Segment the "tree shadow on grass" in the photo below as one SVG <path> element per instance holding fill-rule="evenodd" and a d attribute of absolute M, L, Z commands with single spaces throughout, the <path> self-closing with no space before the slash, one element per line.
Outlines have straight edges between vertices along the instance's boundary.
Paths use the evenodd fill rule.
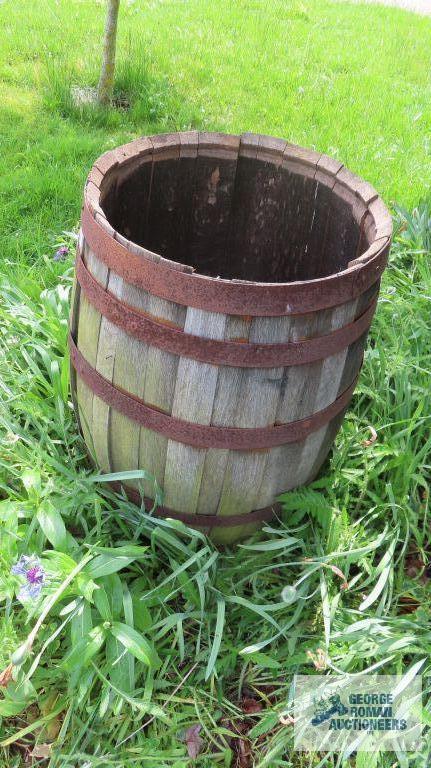
<path fill-rule="evenodd" d="M 143 56 L 135 54 L 119 61 L 117 66 L 112 106 L 104 107 L 94 102 L 91 95 L 96 93 L 98 73 L 94 70 L 81 70 L 75 65 L 65 59 L 53 58 L 46 59 L 43 83 L 43 99 L 45 108 L 58 113 L 62 117 L 99 128 L 119 129 L 174 130 L 182 130 L 201 127 L 202 118 L 198 106 L 189 102 L 166 77 L 156 77 L 152 75 Z"/>

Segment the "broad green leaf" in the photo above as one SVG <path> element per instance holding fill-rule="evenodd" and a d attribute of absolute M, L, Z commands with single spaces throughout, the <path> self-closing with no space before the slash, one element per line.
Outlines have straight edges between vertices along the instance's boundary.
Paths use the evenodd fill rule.
<path fill-rule="evenodd" d="M 123 583 L 122 587 L 123 595 L 123 609 L 125 624 L 134 629 L 134 613 L 132 596 L 126 583 Z M 131 682 L 131 689 L 133 689 L 135 677 L 135 657 L 130 653 L 126 653 L 124 660 L 128 667 L 128 676 Z"/>
<path fill-rule="evenodd" d="M 161 706 L 151 704 L 150 698 L 147 695 L 147 688 L 145 685 L 144 697 L 139 699 L 128 695 L 126 691 L 122 690 L 111 681 L 109 681 L 101 671 L 93 663 L 92 665 L 96 675 L 101 679 L 103 683 L 115 692 L 121 699 L 127 701 L 132 707 L 138 709 L 142 714 L 146 713 L 154 717 L 159 719 L 167 725 L 169 724 L 169 718 Z M 151 677 L 151 670 L 147 670 L 146 681 Z M 111 640 L 116 640 L 110 635 Z M 114 712 L 117 712 L 117 707 L 115 707 Z"/>
<path fill-rule="evenodd" d="M 97 585 L 95 581 L 90 577 L 90 575 L 83 570 L 76 578 L 74 587 L 73 591 L 83 596 L 86 601 L 91 602 L 93 601 L 93 592 L 97 589 Z"/>
<path fill-rule="evenodd" d="M 93 580 L 119 571 L 131 564 L 136 559 L 134 557 L 113 554 L 104 554 L 96 555 L 86 569 L 86 571 Z"/>
<path fill-rule="evenodd" d="M 93 551 L 97 554 L 131 557 L 135 559 L 139 559 L 147 553 L 149 547 L 140 545 L 130 544 L 113 547 L 94 547 Z"/>
<path fill-rule="evenodd" d="M 103 626 L 99 625 L 95 627 L 75 645 L 65 657 L 61 665 L 70 672 L 75 669 L 86 665 L 100 649 L 104 642 L 106 635 L 106 631 Z"/>
<path fill-rule="evenodd" d="M 59 611 L 59 616 L 65 616 L 69 614 L 75 610 L 78 607 L 79 603 L 79 599 L 74 599 L 69 602 L 65 604 L 63 608 Z"/>
<path fill-rule="evenodd" d="M 181 552 L 187 556 L 189 554 L 190 550 L 187 545 L 182 542 L 177 536 L 173 535 L 163 527 L 166 522 L 172 523 L 172 520 L 166 521 L 158 518 L 157 526 L 152 533 L 151 540 L 154 548 L 156 542 L 160 545 L 164 542 L 168 545 Z M 168 528 L 173 528 L 170 524 Z"/>
<path fill-rule="evenodd" d="M 75 647 L 86 635 L 88 635 L 92 628 L 92 624 L 91 609 L 89 604 L 81 598 L 78 598 L 82 601 L 78 611 L 72 618 L 70 624 L 71 648 Z"/>
<path fill-rule="evenodd" d="M 35 470 L 26 470 L 21 477 L 23 484 L 29 496 L 32 495 L 39 495 L 41 490 L 42 486 L 41 476 L 39 472 Z"/>
<path fill-rule="evenodd" d="M 388 550 L 383 557 L 381 562 L 378 567 L 380 571 L 380 575 L 373 589 L 360 605 L 358 610 L 364 611 L 372 605 L 378 598 L 384 589 L 387 582 L 393 566 L 392 559 L 396 542 L 394 540 L 391 544 Z M 382 568 L 382 563 L 384 564 Z"/>
<path fill-rule="evenodd" d="M 271 712 L 262 717 L 262 718 L 247 734 L 249 738 L 254 739 L 261 735 L 266 733 L 273 729 L 279 722 L 279 715 L 275 712 Z"/>
<path fill-rule="evenodd" d="M 124 647 L 138 659 L 148 666 L 154 669 L 160 667 L 160 660 L 155 650 L 151 645 L 146 638 L 145 638 L 133 628 L 120 622 L 113 622 L 111 626 L 111 633 L 121 642 Z"/>
<path fill-rule="evenodd" d="M 428 658 L 424 658 L 412 665 L 405 674 L 392 692 L 394 700 L 403 692 L 418 673 L 423 666 L 426 662 Z"/>
<path fill-rule="evenodd" d="M 13 701 L 7 698 L 0 700 L 0 717 L 13 717 L 17 715 L 21 712 L 27 707 L 29 703 L 27 700 L 17 701 Z"/>
<path fill-rule="evenodd" d="M 256 664 L 261 667 L 271 669 L 280 669 L 281 663 L 275 659 L 264 653 L 260 652 L 255 652 L 257 653 L 250 654 L 250 659 Z"/>
<path fill-rule="evenodd" d="M 181 663 L 184 661 L 185 651 L 184 636 L 183 627 L 183 623 L 180 618 L 177 623 L 177 644 Z"/>
<path fill-rule="evenodd" d="M 382 632 L 384 628 L 384 624 L 381 620 L 374 618 L 367 618 L 353 623 L 347 626 L 341 631 L 334 632 L 332 636 L 333 639 L 342 637 L 359 632 L 364 632 L 364 635 L 373 628 L 374 632 Z"/>
<path fill-rule="evenodd" d="M 150 611 L 138 595 L 132 594 L 133 609 L 134 621 L 134 625 L 139 631 L 144 632 L 148 630 L 153 626 L 153 622 Z"/>
<path fill-rule="evenodd" d="M 129 470 L 121 472 L 101 474 L 90 477 L 89 480 L 93 482 L 110 482 L 115 481 L 130 480 L 132 479 L 137 480 L 154 481 L 154 477 L 145 470 Z"/>
<path fill-rule="evenodd" d="M 105 589 L 100 585 L 94 592 L 93 596 L 95 605 L 100 615 L 104 621 L 111 621 L 113 617 L 112 614 L 108 598 Z"/>
<path fill-rule="evenodd" d="M 98 713 L 99 719 L 103 720 L 107 712 L 110 702 L 111 690 L 111 686 L 107 686 L 105 685 L 102 689 L 100 695 L 100 701 Z M 108 643 L 108 637 L 107 640 Z"/>
<path fill-rule="evenodd" d="M 277 539 L 260 542 L 255 544 L 243 545 L 238 545 L 243 549 L 262 552 L 268 551 L 272 551 L 280 549 L 285 549 L 286 547 L 290 547 L 300 541 L 298 538 L 292 537 L 286 537 L 282 539 Z"/>
<path fill-rule="evenodd" d="M 0 702 L 0 716 L 5 717 L 11 717 L 17 715 L 33 701 L 37 700 L 37 693 L 32 683 L 24 677 L 23 673 L 18 673 L 17 680 L 9 682 L 6 688 L 2 688 L 2 699 Z"/>
<path fill-rule="evenodd" d="M 109 678 L 114 686 L 128 694 L 132 693 L 134 689 L 134 671 L 129 663 L 131 655 L 114 635 L 109 633 L 107 637 L 106 646 L 106 660 L 109 667 Z"/>
<path fill-rule="evenodd" d="M 213 643 L 212 646 L 205 673 L 205 680 L 207 681 L 212 674 L 219 651 L 222 640 L 225 616 L 225 602 L 223 598 L 219 597 L 217 599 L 217 613 L 216 624 Z"/>
<path fill-rule="evenodd" d="M 122 583 L 118 573 L 113 573 L 102 578 L 100 583 L 102 584 L 105 589 L 110 605 L 112 615 L 114 619 L 119 619 L 122 613 L 123 607 L 123 598 Z"/>
<path fill-rule="evenodd" d="M 53 564 L 53 568 L 62 571 L 63 575 L 68 575 L 77 566 L 77 562 L 71 557 L 65 553 L 51 550 L 47 550 L 43 552 L 43 557 L 49 559 Z"/>
<path fill-rule="evenodd" d="M 257 604 L 251 602 L 245 598 L 233 596 L 226 597 L 227 602 L 240 605 L 249 610 L 257 614 L 274 626 L 277 630 L 280 629 L 279 625 L 275 619 L 270 615 L 269 615 L 265 609 L 265 606 L 261 606 Z"/>
<path fill-rule="evenodd" d="M 123 610 L 126 624 L 133 627 L 134 625 L 134 618 L 133 603 L 131 594 L 129 589 L 126 583 L 122 583 L 123 599 Z"/>
<path fill-rule="evenodd" d="M 327 584 L 323 572 L 321 572 L 320 577 L 320 581 L 322 604 L 322 612 L 324 625 L 325 643 L 326 648 L 328 649 L 330 644 L 331 626 L 331 613 L 329 599 L 328 595 Z"/>
<path fill-rule="evenodd" d="M 47 502 L 40 507 L 37 513 L 37 519 L 46 537 L 53 547 L 58 550 L 67 550 L 67 531 L 60 513 L 56 510 L 52 504 Z"/>

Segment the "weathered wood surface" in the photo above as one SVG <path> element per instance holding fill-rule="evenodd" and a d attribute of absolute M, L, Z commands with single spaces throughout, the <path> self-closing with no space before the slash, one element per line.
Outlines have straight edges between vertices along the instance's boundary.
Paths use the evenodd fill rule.
<path fill-rule="evenodd" d="M 240 384 L 242 380 L 243 373 L 242 369 L 225 366 L 220 366 L 218 371 L 217 382 L 212 411 L 211 424 L 219 426 L 235 426 L 237 410 L 241 408 L 240 397 Z M 199 493 L 199 499 L 197 509 L 197 514 L 216 514 L 219 508 L 220 498 L 227 464 L 230 452 L 226 449 L 208 449 L 205 454 L 204 468 Z M 240 339 L 244 340 L 249 338 L 251 319 L 230 316 L 226 318 L 225 339 L 236 340 Z"/>
<path fill-rule="evenodd" d="M 127 336 L 120 328 L 112 333 L 112 353 L 113 358 L 112 381 L 116 385 L 139 397 L 143 397 L 146 365 L 147 348 L 145 344 Z M 110 448 L 110 471 L 119 471 L 117 467 L 127 467 L 131 470 L 140 468 L 139 453 L 140 433 L 141 429 L 139 425 L 111 407 L 108 432 Z M 116 277 L 112 292 L 126 303 L 132 304 L 138 309 L 143 310 L 147 309 L 150 297 L 148 293 L 139 290 Z M 133 250 L 133 245 L 129 244 L 129 249 Z M 137 485 L 132 481 L 131 486 Z"/>
<path fill-rule="evenodd" d="M 178 417 L 201 424 L 247 427 L 284 423 L 305 417 L 325 407 L 351 382 L 359 368 L 364 340 L 322 362 L 276 369 L 245 369 L 223 366 L 217 367 L 169 354 L 131 338 L 102 317 L 99 337 L 96 367 L 107 378 L 146 402 Z M 92 438 L 97 462 L 105 471 L 143 468 L 153 475 L 164 490 L 166 505 L 180 511 L 202 515 L 242 513 L 269 505 L 279 493 L 306 482 L 315 474 L 316 462 L 323 445 L 322 462 L 331 445 L 334 431 L 332 423 L 307 438 L 305 442 L 261 451 L 243 452 L 218 449 L 196 449 L 168 439 L 136 424 L 93 396 Z M 130 305 L 171 321 L 188 332 L 208 337 L 272 342 L 323 334 L 353 319 L 357 302 L 317 315 L 300 318 L 278 318 L 276 324 L 271 318 L 238 318 L 188 309 L 153 297 L 124 284 L 111 274 L 107 287 Z M 226 542 L 257 528 L 252 524 L 245 530 L 227 529 L 212 533 L 219 542 Z M 154 489 L 146 482 L 145 493 L 153 497 Z M 353 356 L 347 367 L 348 356 Z"/>
<path fill-rule="evenodd" d="M 210 424 L 219 367 L 183 358 L 179 361 L 172 412 L 172 415 L 195 423 Z M 174 441 L 169 441 L 167 454 L 164 485 L 166 504 L 180 511 L 195 513 L 197 507 L 205 457 L 205 450 L 183 445 Z M 211 338 L 223 338 L 226 319 L 224 315 L 188 308 L 185 325 L 186 332 Z"/>
<path fill-rule="evenodd" d="M 387 226 L 373 190 L 329 158 L 267 137 L 230 137 L 224 143 L 221 135 L 190 133 L 138 140 L 141 154 L 133 175 L 115 157 L 115 173 L 106 194 L 106 212 L 119 231 L 114 231 L 100 212 L 96 214 L 119 242 L 141 258 L 170 261 L 171 269 L 192 272 L 194 267 L 227 277 L 246 279 L 250 268 L 254 280 L 269 281 L 315 278 L 346 267 L 347 263 L 358 258 L 374 237 L 387 238 Z M 163 412 L 196 424 L 244 428 L 263 427 L 296 421 L 324 409 L 346 390 L 359 371 L 366 335 L 340 351 L 318 362 L 269 369 L 216 366 L 175 355 L 137 340 L 100 315 L 78 289 L 74 302 L 72 328 L 79 348 L 89 363 L 110 382 Z M 84 438 L 100 469 L 110 472 L 141 468 L 147 470 L 164 490 L 165 504 L 175 510 L 199 516 L 243 514 L 271 505 L 279 493 L 314 479 L 330 448 L 344 414 L 338 415 L 301 442 L 263 450 L 197 449 L 169 439 L 130 420 L 93 394 L 78 376 L 73 382 Z M 187 333 L 211 339 L 274 343 L 319 337 L 341 328 L 362 314 L 378 290 L 378 282 L 355 299 L 335 307 L 299 315 L 272 317 L 230 315 L 179 305 L 124 282 L 113 270 L 109 271 L 81 239 L 85 262 L 96 281 L 127 305 Z M 227 543 L 254 531 L 256 523 L 211 531 L 216 542 Z M 102 157 L 90 179 L 97 192 L 108 173 L 109 158 Z M 154 485 L 144 483 L 144 494 L 154 498 Z M 376 218 L 369 212 L 373 204 Z"/>
<path fill-rule="evenodd" d="M 79 316 L 77 322 L 77 340 L 80 349 L 90 364 L 96 367 L 98 351 L 99 334 L 101 322 L 101 316 L 81 293 L 79 304 Z M 93 425 L 93 403 L 96 398 L 84 382 L 77 376 L 76 385 L 77 389 L 76 394 L 79 410 L 79 418 L 86 444 L 92 456 L 96 460 Z M 87 247 L 84 241 L 84 256 L 88 269 L 97 280 L 106 288 L 108 281 L 109 271 Z"/>
<path fill-rule="evenodd" d="M 218 512 L 219 515 L 231 514 L 231 509 L 236 509 L 238 513 L 244 513 L 251 509 L 257 509 L 267 504 L 260 504 L 259 491 L 268 456 L 268 451 L 257 450 L 249 452 L 231 451 L 228 460 L 224 476 Z M 235 416 L 234 425 L 240 427 L 256 427 L 267 426 L 275 423 L 283 373 L 283 368 L 273 369 L 247 369 L 243 370 L 238 389 L 238 407 Z M 287 339 L 291 320 L 288 316 L 274 320 L 270 318 L 252 318 L 249 337 L 250 341 L 275 342 Z M 226 539 L 226 531 L 221 535 Z"/>

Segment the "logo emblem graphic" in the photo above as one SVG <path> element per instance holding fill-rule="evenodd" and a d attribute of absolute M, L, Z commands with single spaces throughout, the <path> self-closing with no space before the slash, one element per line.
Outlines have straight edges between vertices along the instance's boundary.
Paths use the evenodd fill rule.
<path fill-rule="evenodd" d="M 314 702 L 315 706 L 315 715 L 311 721 L 312 725 L 316 726 L 331 718 L 335 715 L 341 716 L 348 713 L 348 708 L 341 701 L 339 694 L 333 694 L 328 697 L 324 697 Z"/>

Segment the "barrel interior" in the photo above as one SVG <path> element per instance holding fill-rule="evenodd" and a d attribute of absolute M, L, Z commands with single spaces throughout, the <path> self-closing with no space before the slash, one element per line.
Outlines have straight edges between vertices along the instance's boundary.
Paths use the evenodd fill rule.
<path fill-rule="evenodd" d="M 319 179 L 304 166 L 242 155 L 237 152 L 197 150 L 195 156 L 182 156 L 179 147 L 176 153 L 170 149 L 153 157 L 138 157 L 110 174 L 101 197 L 101 205 L 112 227 L 129 240 L 168 259 L 192 266 L 199 273 L 220 278 L 264 282 L 286 282 L 317 279 L 345 269 L 350 261 L 363 253 L 372 239 L 372 233 L 364 233 L 360 215 L 348 195 L 339 193 L 331 175 L 326 183 L 322 173 Z"/>

